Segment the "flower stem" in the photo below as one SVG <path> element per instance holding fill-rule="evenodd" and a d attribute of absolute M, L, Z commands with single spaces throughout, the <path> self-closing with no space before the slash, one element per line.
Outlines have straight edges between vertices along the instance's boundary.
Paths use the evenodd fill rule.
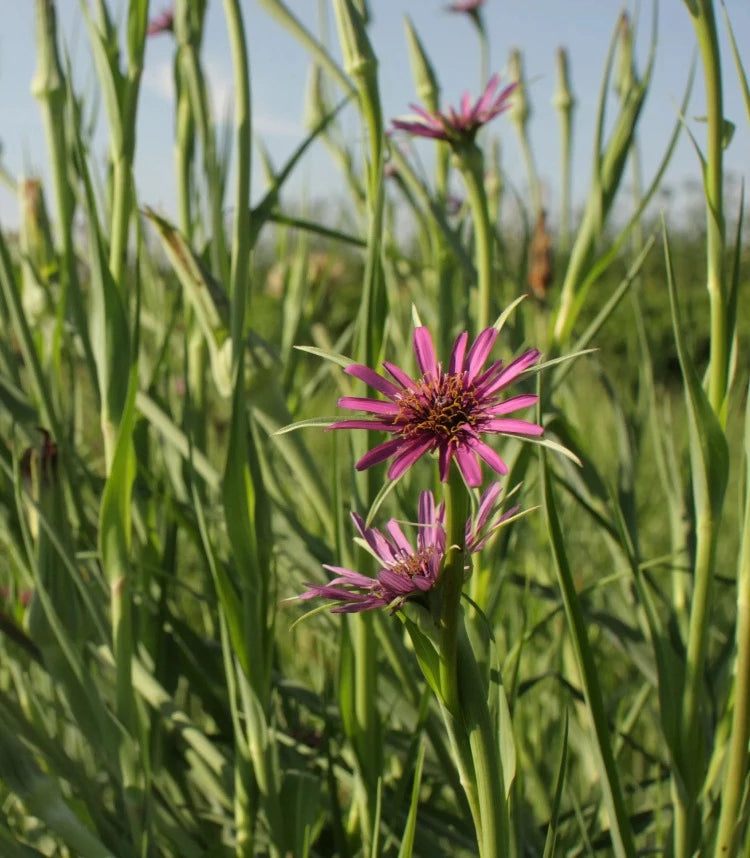
<path fill-rule="evenodd" d="M 460 682 L 460 699 L 473 762 L 481 825 L 481 831 L 477 830 L 480 858 L 499 858 L 508 854 L 509 842 L 509 828 L 502 773 L 502 767 L 495 733 L 487 702 L 487 684 L 483 679 L 468 637 L 463 633 L 459 640 L 458 659 Z"/>
<path fill-rule="evenodd" d="M 465 526 L 468 510 L 468 495 L 457 467 L 450 470 L 445 498 L 446 508 L 446 538 L 447 550 L 441 575 L 442 591 L 440 660 L 440 684 L 443 701 L 450 714 L 458 718 L 459 706 L 457 667 L 457 653 L 459 628 L 460 603 L 464 572 Z"/>
<path fill-rule="evenodd" d="M 696 754 L 696 749 L 700 747 L 699 720 L 699 703 L 703 687 L 703 678 L 708 638 L 708 622 L 716 548 L 718 524 L 707 510 L 700 514 L 696 527 L 696 555 L 693 592 L 687 646 L 685 689 L 683 700 L 680 753 L 685 791 L 678 794 L 679 798 L 675 808 L 675 858 L 686 858 L 693 855 L 697 845 L 699 818 L 696 814 L 696 802 L 704 774 L 702 757 Z"/>
<path fill-rule="evenodd" d="M 725 304 L 723 182 L 723 120 L 722 87 L 719 48 L 712 0 L 697 0 L 693 21 L 702 61 L 706 94 L 707 130 L 705 181 L 707 228 L 707 285 L 710 303 L 711 331 L 711 352 L 708 375 L 708 395 L 713 408 L 724 424 L 729 355 L 729 338 Z"/>
<path fill-rule="evenodd" d="M 463 176 L 474 223 L 475 239 L 475 260 L 478 282 L 477 301 L 475 317 L 477 333 L 490 326 L 491 306 L 491 284 L 493 268 L 493 235 L 484 183 L 484 168 L 482 151 L 474 143 L 456 152 L 458 166 Z"/>
<path fill-rule="evenodd" d="M 738 825 L 738 813 L 743 795 L 748 763 L 748 739 L 750 732 L 750 491 L 745 499 L 745 516 L 737 582 L 737 650 L 734 707 L 730 740 L 727 746 L 727 765 L 721 797 L 721 808 L 715 852 L 715 858 L 722 858 L 734 854 L 739 845 L 736 841 Z M 746 431 L 750 432 L 750 411 L 748 411 Z M 750 459 L 748 459 L 748 470 L 750 473 Z"/>

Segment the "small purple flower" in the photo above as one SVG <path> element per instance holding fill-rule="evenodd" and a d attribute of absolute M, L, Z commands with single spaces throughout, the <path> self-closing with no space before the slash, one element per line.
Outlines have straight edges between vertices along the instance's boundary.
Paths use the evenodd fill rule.
<path fill-rule="evenodd" d="M 340 603 L 331 610 L 337 613 L 351 613 L 387 607 L 395 611 L 407 600 L 416 598 L 432 589 L 438 581 L 446 551 L 445 508 L 443 503 L 436 507 L 432 493 L 424 490 L 419 496 L 417 545 L 416 551 L 395 519 L 391 519 L 386 526 L 387 536 L 374 528 L 367 528 L 361 516 L 352 512 L 352 518 L 359 534 L 381 565 L 375 579 L 344 567 L 324 565 L 325 569 L 337 575 L 327 585 L 308 585 L 309 589 L 300 595 L 299 599 L 322 598 Z M 499 500 L 502 489 L 496 482 L 483 495 L 475 518 L 466 522 L 466 549 L 470 554 L 480 550 L 495 531 L 518 511 L 517 506 L 501 514 Z"/>
<path fill-rule="evenodd" d="M 154 18 L 148 22 L 147 35 L 152 36 L 167 32 L 172 32 L 174 29 L 174 11 L 171 9 L 165 9 Z"/>
<path fill-rule="evenodd" d="M 484 4 L 486 0 L 457 0 L 457 2 L 452 2 L 446 7 L 448 12 L 474 14 L 478 13 L 481 8 Z"/>
<path fill-rule="evenodd" d="M 452 144 L 463 144 L 472 142 L 479 128 L 510 107 L 509 100 L 518 83 L 512 83 L 506 87 L 496 96 L 495 92 L 500 80 L 499 75 L 494 75 L 490 80 L 484 92 L 476 102 L 472 103 L 470 93 L 464 92 L 458 113 L 451 106 L 445 111 L 438 111 L 433 114 L 418 105 L 409 104 L 418 118 L 395 119 L 391 122 L 395 128 L 417 136 L 447 141 Z"/>
<path fill-rule="evenodd" d="M 509 471 L 501 457 L 481 439 L 483 434 L 541 435 L 544 429 L 537 424 L 503 416 L 535 404 L 538 396 L 526 393 L 502 400 L 500 393 L 538 360 L 540 353 L 535 349 L 528 350 L 506 366 L 501 360 L 492 362 L 487 369 L 483 368 L 499 332 L 491 327 L 481 332 L 467 354 L 468 335 L 464 331 L 455 341 L 447 371 L 437 361 L 428 328 L 418 326 L 414 333 L 414 348 L 421 376 L 413 380 L 402 370 L 387 361 L 383 365 L 393 381 L 360 364 L 350 364 L 344 372 L 363 381 L 383 394 L 388 400 L 345 396 L 338 401 L 339 407 L 368 412 L 373 418 L 340 421 L 331 425 L 330 429 L 355 428 L 383 430 L 396 436 L 367 452 L 355 465 L 359 471 L 394 457 L 387 474 L 390 479 L 398 478 L 425 453 L 438 451 L 440 479 L 447 482 L 451 460 L 455 459 L 467 485 L 474 487 L 481 485 L 480 459 L 503 475 Z"/>

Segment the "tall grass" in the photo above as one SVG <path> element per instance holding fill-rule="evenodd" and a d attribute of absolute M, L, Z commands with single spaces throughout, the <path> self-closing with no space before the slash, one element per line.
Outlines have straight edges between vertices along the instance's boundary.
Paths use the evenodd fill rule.
<path fill-rule="evenodd" d="M 693 76 L 655 175 L 642 179 L 636 151 L 658 43 L 655 10 L 645 68 L 635 62 L 636 27 L 628 15 L 616 19 L 603 71 L 589 186 L 579 222 L 570 213 L 570 162 L 576 115 L 576 56 L 557 55 L 562 207 L 551 235 L 541 209 L 522 53 L 512 56 L 511 110 L 476 135 L 435 140 L 434 176 L 420 171 L 382 113 L 377 57 L 363 0 L 333 0 L 339 51 L 308 29 L 281 0 L 260 4 L 311 55 L 310 132 L 280 171 L 266 161 L 267 186 L 259 204 L 251 205 L 253 45 L 238 0 L 222 3 L 234 73 L 233 126 L 226 142 L 213 114 L 201 51 L 206 2 L 175 0 L 171 37 L 175 62 L 175 168 L 179 210 L 173 223 L 137 194 L 132 165 L 150 4 L 131 0 L 118 24 L 106 0 L 80 4 L 109 140 L 106 180 L 99 182 L 89 121 L 91 94 L 79 93 L 62 44 L 53 0 L 35 0 L 37 67 L 33 85 L 46 130 L 50 183 L 2 174 L 17 187 L 21 231 L 0 230 L 0 854 L 122 858 L 377 855 L 748 855 L 748 711 L 750 706 L 750 413 L 741 287 L 747 281 L 742 209 L 728 210 L 722 161 L 727 130 L 717 28 L 727 25 L 740 89 L 748 94 L 742 54 L 725 17 L 718 21 L 711 0 L 685 0 L 700 52 L 695 86 L 705 86 L 708 115 L 693 137 L 706 210 L 705 247 L 646 218 L 688 116 Z M 493 324 L 500 333 L 494 352 L 505 361 L 531 347 L 541 349 L 542 363 L 517 381 L 523 394 L 539 394 L 536 417 L 545 426 L 537 446 L 514 434 L 491 442 L 510 471 L 501 483 L 525 512 L 509 519 L 473 556 L 466 516 L 476 513 L 479 494 L 452 468 L 443 483 L 430 456 L 393 481 L 384 464 L 355 471 L 354 463 L 385 437 L 378 431 L 321 431 L 335 419 L 337 397 L 373 395 L 351 362 L 377 369 L 386 360 L 414 375 L 413 330 L 424 324 L 447 367 L 450 346 L 464 330 L 471 341 Z M 377 527 L 394 517 L 410 536 L 420 491 L 446 502 L 447 545 L 436 585 L 391 610 L 337 614 L 294 597 L 329 580 L 324 564 L 376 576 L 380 567 L 352 532 L 349 513 Z M 339 226 L 283 208 L 280 190 L 316 139 L 340 166 L 351 194 Z M 492 136 L 517 134 L 527 165 L 526 230 L 517 231 Z M 427 111 L 442 109 L 439 67 L 411 21 L 405 23 L 416 91 Z M 487 69 L 489 6 L 469 13 L 477 37 L 482 87 Z M 362 120 L 356 144 L 343 133 L 342 106 Z M 635 201 L 624 196 L 628 170 L 635 176 Z M 455 208 L 448 192 L 457 185 L 466 196 Z"/>

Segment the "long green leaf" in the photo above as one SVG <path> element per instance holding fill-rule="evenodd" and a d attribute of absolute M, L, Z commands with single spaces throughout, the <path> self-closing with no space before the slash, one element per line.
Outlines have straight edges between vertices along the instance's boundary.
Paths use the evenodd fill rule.
<path fill-rule="evenodd" d="M 594 731 L 594 752 L 605 802 L 608 812 L 614 851 L 618 858 L 635 858 L 636 853 L 633 836 L 611 747 L 608 723 L 596 666 L 589 641 L 581 607 L 567 558 L 563 534 L 557 511 L 546 453 L 540 455 L 545 513 L 557 575 L 577 663 L 582 683 L 588 711 Z"/>

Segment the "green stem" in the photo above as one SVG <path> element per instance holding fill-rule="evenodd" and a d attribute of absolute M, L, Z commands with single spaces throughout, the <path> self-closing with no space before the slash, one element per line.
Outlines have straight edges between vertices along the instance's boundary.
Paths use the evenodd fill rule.
<path fill-rule="evenodd" d="M 560 117 L 561 155 L 561 202 L 560 225 L 560 252 L 568 253 L 570 238 L 571 161 L 572 117 L 575 101 L 570 86 L 567 53 L 564 48 L 559 48 L 557 54 L 557 89 L 554 102 Z"/>
<path fill-rule="evenodd" d="M 480 858 L 501 858 L 509 853 L 509 827 L 501 764 L 495 732 L 487 701 L 487 689 L 467 636 L 461 634 L 458 657 L 463 719 L 467 729 L 474 769 L 482 831 L 478 832 Z"/>
<path fill-rule="evenodd" d="M 131 211 L 130 204 L 130 192 L 131 180 L 130 161 L 124 154 L 120 154 L 115 157 L 113 168 L 113 185 L 111 235 L 109 266 L 114 282 L 120 285 L 126 255 L 128 231 L 128 225 Z"/>
<path fill-rule="evenodd" d="M 491 286 L 493 270 L 493 235 L 484 183 L 484 167 L 482 151 L 473 143 L 468 146 L 456 151 L 458 166 L 463 176 L 466 187 L 474 224 L 475 238 L 475 261 L 478 281 L 477 302 L 475 317 L 477 333 L 489 327 L 492 309 L 491 302 Z"/>
<path fill-rule="evenodd" d="M 186 89 L 186 84 L 181 83 L 179 88 L 177 102 L 175 161 L 176 161 L 177 185 L 178 219 L 179 228 L 189 243 L 192 243 L 192 216 L 191 211 L 190 188 L 191 165 L 193 149 L 192 141 L 195 129 L 189 98 Z"/>
<path fill-rule="evenodd" d="M 721 799 L 721 807 L 715 851 L 715 858 L 726 858 L 739 852 L 738 836 L 742 828 L 738 810 L 744 794 L 748 767 L 748 739 L 750 735 L 750 487 L 750 403 L 749 398 L 745 421 L 745 450 L 746 468 L 745 511 L 737 583 L 737 649 L 734 700 L 731 733 L 726 753 L 727 760 Z"/>
<path fill-rule="evenodd" d="M 700 697 L 703 692 L 703 676 L 708 635 L 708 619 L 715 552 L 717 527 L 709 512 L 705 511 L 699 517 L 696 529 L 696 555 L 693 593 L 688 635 L 685 683 L 682 713 L 680 758 L 685 794 L 680 794 L 675 811 L 675 858 L 689 858 L 697 846 L 696 803 L 703 772 L 702 757 L 697 752 L 700 746 L 698 713 Z"/>
<path fill-rule="evenodd" d="M 40 103 L 48 149 L 50 154 L 56 211 L 58 241 L 57 246 L 62 258 L 63 301 L 69 298 L 77 333 L 80 338 L 87 368 L 94 391 L 98 391 L 96 367 L 88 332 L 88 324 L 78 281 L 73 232 L 74 201 L 68 178 L 65 108 L 66 97 L 65 84 L 57 50 L 57 33 L 55 5 L 47 0 L 37 0 L 37 41 L 38 67 L 32 83 L 32 92 Z"/>
<path fill-rule="evenodd" d="M 451 467 L 445 496 L 446 514 L 446 540 L 447 550 L 441 575 L 442 598 L 441 619 L 440 668 L 440 684 L 443 701 L 449 712 L 456 718 L 460 710 L 458 687 L 457 660 L 459 629 L 460 603 L 464 574 L 465 540 L 465 524 L 469 509 L 468 494 L 457 467 Z"/>
<path fill-rule="evenodd" d="M 479 92 L 483 91 L 486 86 L 490 76 L 489 71 L 489 41 L 486 32 L 483 27 L 478 27 L 478 35 L 480 46 L 480 87 Z"/>
<path fill-rule="evenodd" d="M 728 321 L 726 315 L 724 260 L 723 167 L 723 115 L 720 55 L 712 0 L 697 0 L 697 13 L 692 15 L 702 61 L 706 91 L 707 133 L 705 183 L 707 226 L 707 286 L 709 294 L 711 322 L 711 348 L 708 391 L 709 399 L 715 412 L 725 424 L 726 417 L 725 398 L 727 394 L 729 350 Z"/>
<path fill-rule="evenodd" d="M 224 0 L 234 71 L 235 102 L 234 107 L 237 150 L 237 170 L 235 190 L 235 214 L 232 241 L 233 246 L 230 271 L 231 331 L 233 346 L 232 367 L 236 372 L 243 352 L 243 328 L 247 295 L 247 286 L 250 251 L 250 208 L 251 130 L 249 67 L 242 15 L 238 0 Z"/>
<path fill-rule="evenodd" d="M 482 820 L 478 793 L 477 782 L 471 748 L 467 740 L 464 727 L 461 721 L 454 718 L 446 708 L 441 703 L 441 711 L 448 736 L 451 750 L 459 775 L 459 779 L 468 803 L 476 833 L 478 845 L 482 844 Z"/>
<path fill-rule="evenodd" d="M 200 35 L 199 25 L 194 26 L 190 19 L 190 6 L 186 0 L 176 3 L 175 14 L 176 34 L 179 45 L 178 52 L 178 61 L 181 65 L 182 78 L 186 83 L 203 153 L 204 171 L 209 198 L 211 234 L 210 257 L 213 274 L 223 283 L 228 283 L 230 274 L 224 231 L 224 218 L 222 209 L 224 180 L 219 162 L 206 85 L 199 59 Z"/>
<path fill-rule="evenodd" d="M 591 262 L 596 235 L 601 227 L 600 201 L 594 190 L 588 200 L 583 218 L 577 231 L 577 235 L 568 264 L 561 290 L 559 308 L 554 328 L 553 336 L 554 342 L 560 344 L 570 335 L 571 319 L 575 298 L 575 292 Z"/>
<path fill-rule="evenodd" d="M 737 584 L 737 653 L 734 707 L 730 740 L 727 751 L 727 765 L 721 797 L 721 809 L 715 853 L 716 858 L 727 858 L 732 855 L 738 827 L 738 814 L 748 769 L 748 739 L 750 735 L 750 494 L 746 501 L 740 565 Z"/>

